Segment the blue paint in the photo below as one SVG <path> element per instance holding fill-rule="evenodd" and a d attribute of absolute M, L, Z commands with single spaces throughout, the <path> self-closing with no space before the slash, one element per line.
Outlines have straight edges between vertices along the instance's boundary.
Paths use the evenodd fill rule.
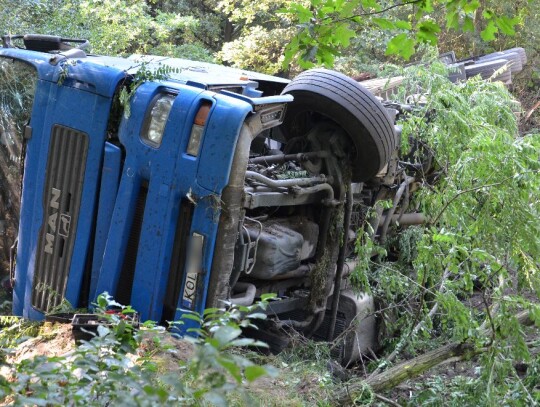
<path fill-rule="evenodd" d="M 181 202 L 189 196 L 196 204 L 190 229 L 190 237 L 195 233 L 204 236 L 203 256 L 194 302 L 182 302 L 182 289 L 187 281 L 185 269 L 178 302 L 177 320 L 186 311 L 202 312 L 205 307 L 220 213 L 218 202 L 228 181 L 235 149 L 243 123 L 259 104 L 290 102 L 291 96 L 259 97 L 255 82 L 242 79 L 238 70 L 174 59 L 163 59 L 164 63 L 182 67 L 183 71 L 162 82 L 148 82 L 141 85 L 131 97 L 131 116 L 122 118 L 116 142 L 108 141 L 107 127 L 114 94 L 126 76 L 138 63 L 128 59 L 90 56 L 76 61 L 75 65 L 51 65 L 49 54 L 13 49 L 0 49 L 0 55 L 24 60 L 36 67 L 39 78 L 31 120 L 33 135 L 27 146 L 14 298 L 14 314 L 40 320 L 44 316 L 31 307 L 31 294 L 39 232 L 43 222 L 43 199 L 47 161 L 52 125 L 60 124 L 88 134 L 89 146 L 76 237 L 66 290 L 66 299 L 76 306 L 87 299 L 80 296 L 83 280 L 89 279 L 89 303 L 105 290 L 114 295 L 121 284 L 122 270 L 135 213 L 135 206 L 143 183 L 148 187 L 137 253 L 129 253 L 135 257 L 135 269 L 130 303 L 144 319 L 161 320 Z M 160 93 L 176 94 L 165 128 L 161 145 L 156 147 L 144 143 L 140 137 L 152 100 Z M 198 158 L 186 154 L 193 122 L 203 100 L 212 104 L 206 124 Z M 220 84 L 244 87 L 244 95 L 211 92 L 207 88 Z M 287 83 L 282 79 L 253 73 L 252 79 Z M 188 324 L 180 328 L 181 333 L 192 325 Z M 90 276 L 85 275 L 90 260 Z M 61 87 L 56 83 L 60 78 L 64 78 Z"/>
<path fill-rule="evenodd" d="M 43 314 L 31 307 L 31 294 L 39 232 L 43 222 L 43 197 L 48 153 L 52 126 L 59 124 L 76 129 L 87 134 L 89 138 L 89 144 L 79 218 L 76 233 L 77 233 L 65 295 L 66 300 L 75 305 L 79 303 L 79 297 L 93 222 L 93 215 L 95 206 L 108 118 L 115 87 L 110 86 L 108 90 L 109 94 L 105 96 L 64 85 L 60 86 L 50 80 L 57 78 L 60 67 L 49 64 L 50 55 L 21 50 L 1 49 L 0 54 L 26 61 L 36 67 L 39 79 L 36 88 L 35 99 L 30 124 L 32 128 L 32 138 L 28 141 L 21 208 L 21 219 L 19 229 L 19 247 L 15 275 L 14 302 L 13 309 L 15 315 L 21 315 L 33 319 L 43 319 Z M 120 81 L 125 75 L 117 69 L 100 66 L 101 72 L 91 71 L 95 81 L 100 75 L 106 83 Z"/>
<path fill-rule="evenodd" d="M 89 298 L 96 298 L 96 288 L 103 260 L 104 253 L 115 202 L 119 186 L 122 154 L 120 148 L 106 141 L 105 145 L 104 158 L 101 176 L 101 181 L 97 214 L 92 267 L 89 294 Z"/>

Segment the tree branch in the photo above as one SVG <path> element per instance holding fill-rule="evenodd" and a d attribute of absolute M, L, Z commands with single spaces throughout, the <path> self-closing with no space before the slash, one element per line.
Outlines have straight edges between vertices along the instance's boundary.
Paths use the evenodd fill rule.
<path fill-rule="evenodd" d="M 444 206 L 436 217 L 431 223 L 432 224 L 436 224 L 442 215 L 450 205 L 455 200 L 462 195 L 467 193 L 472 192 L 486 188 L 489 188 L 495 186 L 501 185 L 503 181 L 495 183 L 482 185 L 480 186 L 467 189 L 457 192 L 452 198 L 448 200 Z"/>
<path fill-rule="evenodd" d="M 333 21 L 336 22 L 341 22 L 354 19 L 354 18 L 359 17 L 363 17 L 381 14 L 393 9 L 399 7 L 415 4 L 423 2 L 425 0 L 415 0 L 408 2 L 398 3 L 381 10 L 365 13 L 361 13 L 348 17 L 336 20 Z M 331 18 L 331 16 L 327 16 L 321 20 L 327 20 Z"/>
<path fill-rule="evenodd" d="M 452 198 L 448 200 L 434 220 L 429 223 L 432 225 L 436 224 L 437 222 L 452 202 L 462 195 L 467 193 L 476 191 L 481 189 L 488 188 L 501 185 L 508 181 L 517 177 L 518 176 L 523 175 L 529 173 L 538 173 L 538 170 L 534 170 L 528 171 L 513 176 L 507 177 L 500 181 L 491 184 L 487 184 L 463 190 L 456 193 Z"/>

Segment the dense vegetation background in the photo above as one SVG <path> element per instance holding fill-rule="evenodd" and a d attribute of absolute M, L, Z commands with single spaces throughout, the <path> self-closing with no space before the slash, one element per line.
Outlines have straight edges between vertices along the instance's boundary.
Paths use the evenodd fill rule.
<path fill-rule="evenodd" d="M 540 342 L 536 328 L 526 326 L 540 323 L 538 296 L 540 289 L 540 163 L 540 116 L 537 103 L 540 99 L 540 2 L 523 0 L 508 2 L 489 0 L 412 1 L 406 4 L 383 1 L 308 0 L 300 2 L 261 0 L 151 1 L 127 0 L 0 0 L 0 32 L 9 34 L 42 33 L 90 39 L 92 52 L 111 55 L 158 54 L 219 63 L 290 77 L 307 66 L 326 65 L 350 75 L 403 74 L 406 79 L 397 99 L 420 90 L 428 96 L 422 109 L 402 123 L 404 147 L 412 136 L 431 150 L 440 178 L 436 184 L 426 178 L 424 188 L 412 204 L 429 216 L 426 226 L 406 229 L 380 247 L 370 240 L 369 230 L 359 234 L 357 250 L 364 261 L 353 277 L 356 285 L 375 294 L 382 306 L 378 316 L 385 324 L 382 349 L 375 359 L 358 366 L 357 377 L 343 387 L 328 370 L 329 355 L 328 346 L 306 342 L 277 359 L 252 361 L 229 351 L 236 342 L 243 317 L 233 309 L 224 316 L 211 310 L 194 358 L 181 366 L 174 379 L 155 377 L 159 368 L 146 362 L 161 349 L 158 341 L 141 350 L 141 337 L 125 334 L 121 322 L 112 339 L 106 335 L 67 358 L 40 359 L 11 365 L 12 382 L 1 382 L 5 393 L 13 392 L 15 404 L 115 403 L 137 393 L 133 405 L 177 402 L 250 403 L 226 393 L 274 371 L 257 367 L 266 362 L 283 368 L 276 384 L 288 390 L 285 395 L 272 393 L 272 385 L 265 383 L 270 396 L 256 395 L 265 404 L 305 403 L 326 405 L 354 400 L 359 404 L 394 403 L 436 405 L 533 405 L 540 401 Z M 525 47 L 530 61 L 515 79 L 510 93 L 500 84 L 473 80 L 457 86 L 448 82 L 442 66 L 402 68 L 403 60 L 429 62 L 439 53 L 453 50 L 459 58 L 515 47 Z M 401 387 L 397 386 L 407 375 L 380 385 L 385 373 L 422 372 L 434 364 L 425 363 L 415 371 L 407 361 L 424 357 L 429 361 L 466 362 L 459 368 L 443 369 Z M 11 331 L 2 330 L 0 337 L 6 347 L 14 345 L 25 332 L 22 321 L 11 322 Z M 139 364 L 126 356 L 139 348 Z M 307 380 L 308 395 L 297 392 Z"/>
<path fill-rule="evenodd" d="M 113 55 L 126 55 L 135 53 L 158 54 L 219 63 L 279 75 L 292 76 L 304 67 L 326 64 L 353 76 L 361 72 L 377 73 L 382 63 L 419 60 L 422 44 L 437 45 L 440 52 L 455 51 L 458 59 L 519 46 L 527 50 L 530 62 L 516 84 L 515 93 L 524 101 L 526 110 L 534 104 L 540 81 L 540 71 L 538 67 L 540 30 L 540 5 L 538 1 L 524 0 L 502 2 L 491 0 L 416 0 L 407 2 L 366 0 L 305 0 L 301 1 L 249 0 L 153 0 L 1 0 L 0 5 L 0 32 L 4 34 L 45 33 L 89 39 L 94 53 Z M 528 120 L 529 125 L 536 123 L 538 114 Z"/>

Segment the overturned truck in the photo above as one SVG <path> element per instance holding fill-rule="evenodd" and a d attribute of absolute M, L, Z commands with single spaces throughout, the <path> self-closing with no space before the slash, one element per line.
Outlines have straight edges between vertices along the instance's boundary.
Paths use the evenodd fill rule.
<path fill-rule="evenodd" d="M 352 292 L 347 279 L 355 264 L 354 242 L 356 228 L 363 226 L 366 210 L 378 199 L 394 195 L 413 181 L 399 173 L 396 149 L 399 135 L 394 123 L 399 106 L 385 106 L 357 82 L 337 72 L 321 69 L 307 71 L 290 80 L 204 63 L 154 56 L 135 56 L 125 59 L 86 54 L 87 42 L 40 35 L 5 37 L 0 52 L 0 208 L 3 267 L 9 269 L 13 291 L 13 313 L 37 320 L 66 301 L 75 307 L 89 306 L 99 293 L 108 292 L 120 303 L 133 305 L 143 320 L 170 321 L 179 319 L 183 313 L 231 303 L 250 306 L 264 293 L 278 294 L 267 310 L 268 318 L 257 334 L 270 343 L 279 344 L 288 328 L 322 339 L 345 338 L 339 350 L 342 362 L 350 361 L 376 342 L 372 297 Z M 380 226 L 387 229 L 394 212 L 380 218 Z M 167 72 L 160 79 L 154 72 Z"/>

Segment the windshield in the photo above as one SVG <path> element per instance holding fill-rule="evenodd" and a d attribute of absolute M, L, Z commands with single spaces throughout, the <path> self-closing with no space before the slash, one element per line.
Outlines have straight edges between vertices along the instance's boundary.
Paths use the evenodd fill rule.
<path fill-rule="evenodd" d="M 37 78 L 37 74 L 35 68 L 23 62 L 7 58 L 0 57 L 0 274 L 6 275 L 9 265 L 9 255 L 10 247 L 14 244 L 17 234 L 20 207 L 24 152 L 24 128 L 29 123 Z"/>

